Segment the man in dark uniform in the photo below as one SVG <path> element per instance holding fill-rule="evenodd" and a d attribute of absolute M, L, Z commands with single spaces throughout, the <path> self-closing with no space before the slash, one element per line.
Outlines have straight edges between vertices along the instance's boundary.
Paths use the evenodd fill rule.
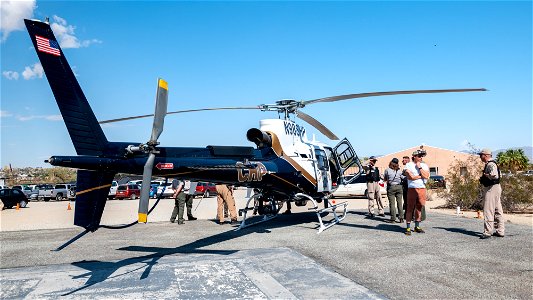
<path fill-rule="evenodd" d="M 374 217 L 374 205 L 377 205 L 379 215 L 383 217 L 385 216 L 383 206 L 381 199 L 380 189 L 379 182 L 380 178 L 379 169 L 374 164 L 378 161 L 374 155 L 369 158 L 369 164 L 365 167 L 365 171 L 367 183 L 368 208 L 370 217 Z"/>

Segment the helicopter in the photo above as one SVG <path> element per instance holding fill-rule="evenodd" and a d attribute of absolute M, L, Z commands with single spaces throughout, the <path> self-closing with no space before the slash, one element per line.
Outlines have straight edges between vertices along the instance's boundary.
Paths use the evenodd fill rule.
<path fill-rule="evenodd" d="M 256 192 L 239 212 L 245 216 L 237 230 L 276 217 L 285 203 L 306 206 L 310 201 L 319 221 L 318 233 L 342 221 L 346 215 L 347 202 L 335 204 L 329 198 L 339 184 L 348 184 L 357 178 L 362 172 L 361 162 L 349 141 L 345 137 L 334 147 L 307 137 L 307 129 L 290 119 L 293 115 L 307 123 L 332 140 L 340 140 L 337 136 L 321 123 L 301 110 L 308 105 L 367 97 L 407 94 L 461 92 L 485 91 L 485 89 L 412 90 L 350 94 L 302 101 L 289 99 L 256 106 L 207 108 L 167 112 L 169 87 L 165 80 L 159 78 L 157 83 L 155 113 L 150 114 L 103 121 L 98 122 L 48 22 L 25 19 L 25 24 L 51 88 L 77 154 L 76 156 L 51 156 L 46 162 L 52 165 L 77 169 L 76 202 L 74 218 L 74 224 L 85 229 L 84 233 L 93 232 L 102 227 L 100 223 L 112 181 L 117 173 L 138 174 L 143 176 L 138 212 L 138 223 L 148 223 L 149 189 L 152 176 L 210 182 L 246 187 Z M 165 115 L 213 110 L 227 110 L 232 109 L 247 109 L 278 112 L 284 118 L 260 120 L 260 127 L 247 130 L 246 137 L 256 147 L 209 145 L 205 147 L 160 147 L 158 140 L 163 131 Z M 118 142 L 108 142 L 100 124 L 143 118 L 154 117 L 151 138 L 146 143 Z M 254 223 L 248 222 L 247 212 L 256 210 L 263 219 Z M 333 220 L 326 222 L 322 220 L 323 213 L 333 213 Z M 348 181 L 344 175 L 349 168 L 357 173 Z M 342 213 L 337 214 L 337 208 L 343 209 Z M 324 202 L 324 209 L 317 204 Z"/>

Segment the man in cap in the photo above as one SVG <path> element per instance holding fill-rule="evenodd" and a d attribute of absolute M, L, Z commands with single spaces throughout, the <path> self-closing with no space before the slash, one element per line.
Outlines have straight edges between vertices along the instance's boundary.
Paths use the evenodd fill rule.
<path fill-rule="evenodd" d="M 413 161 L 406 164 L 405 174 L 408 180 L 407 207 L 405 219 L 406 221 L 406 235 L 411 235 L 411 228 L 410 224 L 412 220 L 414 210 L 415 222 L 415 227 L 414 231 L 420 233 L 426 232 L 420 227 L 421 217 L 421 211 L 425 204 L 426 200 L 426 189 L 425 184 L 430 175 L 429 168 L 426 164 L 422 162 L 422 158 L 426 155 L 426 151 L 422 149 L 412 152 Z"/>
<path fill-rule="evenodd" d="M 485 239 L 490 238 L 495 229 L 494 236 L 500 237 L 504 237 L 505 231 L 505 223 L 503 211 L 501 203 L 501 195 L 502 191 L 500 183 L 500 179 L 501 175 L 498 167 L 496 163 L 492 158 L 492 153 L 490 149 L 483 149 L 479 154 L 482 161 L 485 165 L 480 181 L 483 186 L 483 203 L 484 225 L 484 232 L 480 239 Z"/>
<path fill-rule="evenodd" d="M 374 155 L 369 158 L 369 162 L 365 169 L 367 184 L 367 194 L 369 202 L 368 204 L 369 216 L 374 218 L 374 203 L 376 202 L 378 210 L 379 215 L 383 217 L 385 216 L 383 206 L 381 199 L 380 189 L 379 182 L 380 178 L 379 169 L 375 165 L 376 161 L 377 163 L 377 159 Z"/>

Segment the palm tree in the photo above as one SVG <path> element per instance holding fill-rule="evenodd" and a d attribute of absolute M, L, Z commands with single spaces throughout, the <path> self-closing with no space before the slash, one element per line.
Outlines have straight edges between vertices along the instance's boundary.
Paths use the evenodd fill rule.
<path fill-rule="evenodd" d="M 510 170 L 515 173 L 519 170 L 522 170 L 527 168 L 529 164 L 529 160 L 522 149 L 509 149 L 504 152 L 500 152 L 497 156 L 497 162 L 502 169 L 506 170 Z"/>

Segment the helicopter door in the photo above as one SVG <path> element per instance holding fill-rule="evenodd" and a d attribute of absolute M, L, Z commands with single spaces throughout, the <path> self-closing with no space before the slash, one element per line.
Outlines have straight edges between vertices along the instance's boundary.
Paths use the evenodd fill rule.
<path fill-rule="evenodd" d="M 349 141 L 345 138 L 334 147 L 334 154 L 338 162 L 340 169 L 340 174 L 345 175 L 346 170 L 352 167 L 356 167 L 354 175 L 350 180 L 346 180 L 346 176 L 341 176 L 341 180 L 340 184 L 348 184 L 352 182 L 359 177 L 362 171 L 361 163 Z"/>
<path fill-rule="evenodd" d="M 329 166 L 328 159 L 326 153 L 322 148 L 316 147 L 315 150 L 315 165 L 317 184 L 317 192 L 330 191 L 331 189 L 331 179 L 329 170 Z"/>

